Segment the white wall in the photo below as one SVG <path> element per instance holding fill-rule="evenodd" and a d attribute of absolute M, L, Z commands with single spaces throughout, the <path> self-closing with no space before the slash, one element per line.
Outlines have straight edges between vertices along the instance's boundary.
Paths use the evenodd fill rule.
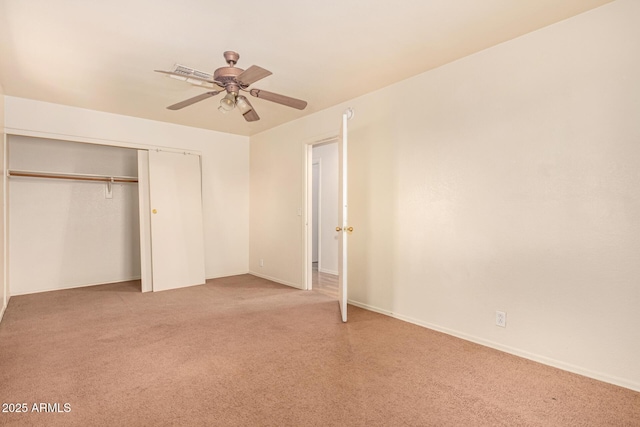
<path fill-rule="evenodd" d="M 5 212 L 4 208 L 5 186 L 5 166 L 4 162 L 5 154 L 5 135 L 4 131 L 5 117 L 5 101 L 4 90 L 0 84 L 0 177 L 0 198 L 3 202 L 3 207 L 0 211 L 0 283 L 0 320 L 1 320 L 8 301 L 9 295 L 7 287 L 8 283 L 5 276 L 5 249 L 4 245 L 5 239 Z"/>
<path fill-rule="evenodd" d="M 319 215 L 320 219 L 319 230 L 320 249 L 318 267 L 321 272 L 332 274 L 338 274 L 338 235 L 335 229 L 338 224 L 338 151 L 337 143 L 313 146 L 313 161 L 319 161 L 321 167 L 319 184 L 320 190 L 320 210 Z"/>
<path fill-rule="evenodd" d="M 348 106 L 355 107 L 355 118 L 349 122 L 350 225 L 356 228 L 349 241 L 349 301 L 439 330 L 640 391 L 640 289 L 637 282 L 640 275 L 640 125 L 640 56 L 640 1 L 620 0 L 337 106 L 251 137 L 251 169 L 250 270 L 300 288 L 304 282 L 303 221 L 295 212 L 304 206 L 304 144 L 337 133 L 342 111 Z M 497 309 L 507 311 L 507 328 L 496 327 L 493 320 Z M 266 259 L 263 269 L 256 264 L 260 257 Z"/>
<path fill-rule="evenodd" d="M 106 183 L 19 177 L 11 177 L 8 184 L 9 226 L 9 281 L 12 295 L 131 280 L 140 278 L 140 248 L 138 202 L 138 189 L 136 184 L 112 183 L 112 198 L 105 198 Z M 94 174 L 112 176 L 137 176 L 137 150 L 124 148 L 11 135 L 8 139 L 8 169 L 13 170 L 25 170 L 60 173 Z"/>
<path fill-rule="evenodd" d="M 166 147 L 198 151 L 202 153 L 203 195 L 203 205 L 205 236 L 206 276 L 210 278 L 246 273 L 248 269 L 249 164 L 249 146 L 248 137 L 234 135 L 119 115 L 6 96 L 6 132 L 67 140 L 85 140 L 110 145 L 133 145 L 141 147 Z"/>

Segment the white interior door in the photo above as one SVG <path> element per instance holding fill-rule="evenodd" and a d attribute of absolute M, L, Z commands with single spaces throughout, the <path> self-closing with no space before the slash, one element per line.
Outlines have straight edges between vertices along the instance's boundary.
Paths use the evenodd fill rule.
<path fill-rule="evenodd" d="M 338 161 L 339 165 L 338 218 L 339 226 L 336 228 L 339 233 L 338 264 L 338 298 L 343 323 L 347 321 L 347 287 L 348 281 L 347 248 L 348 234 L 353 230 L 348 225 L 348 221 L 347 210 L 348 206 L 347 201 L 347 126 L 348 114 L 345 112 L 342 116 L 342 121 L 340 127 L 340 132 L 338 140 Z"/>
<path fill-rule="evenodd" d="M 153 291 L 178 288 L 205 283 L 204 249 L 200 157 L 196 155 L 161 151 L 149 151 L 149 190 L 151 214 L 151 250 Z"/>

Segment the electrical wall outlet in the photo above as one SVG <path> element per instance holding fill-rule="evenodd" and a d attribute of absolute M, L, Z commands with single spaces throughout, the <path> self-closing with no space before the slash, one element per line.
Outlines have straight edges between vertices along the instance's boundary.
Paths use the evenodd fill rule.
<path fill-rule="evenodd" d="M 260 265 L 260 267 L 264 267 L 264 260 L 262 259 L 260 259 L 259 267 Z"/>
<path fill-rule="evenodd" d="M 496 325 L 502 327 L 506 327 L 506 312 L 498 311 L 496 311 Z"/>

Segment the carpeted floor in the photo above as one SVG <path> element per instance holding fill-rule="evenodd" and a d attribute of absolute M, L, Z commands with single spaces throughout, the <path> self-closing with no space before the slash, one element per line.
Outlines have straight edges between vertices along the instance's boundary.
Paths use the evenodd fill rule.
<path fill-rule="evenodd" d="M 349 324 L 341 324 L 336 301 L 318 292 L 301 291 L 247 275 L 209 281 L 205 286 L 142 295 L 136 282 L 123 283 L 13 297 L 0 327 L 0 400 L 4 403 L 27 403 L 28 413 L 0 413 L 1 425 L 130 426 L 448 426 L 640 426 L 640 393 L 551 368 L 375 313 L 349 306 Z M 63 412 L 32 412 L 33 404 L 49 403 L 49 409 Z"/>

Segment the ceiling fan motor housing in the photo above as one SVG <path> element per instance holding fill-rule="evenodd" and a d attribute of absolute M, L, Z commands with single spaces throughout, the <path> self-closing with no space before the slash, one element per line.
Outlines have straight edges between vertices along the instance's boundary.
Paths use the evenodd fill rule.
<path fill-rule="evenodd" d="M 222 67 L 214 70 L 214 78 L 213 78 L 216 82 L 220 82 L 223 87 L 229 92 L 239 92 L 239 86 L 236 79 L 244 70 L 240 68 L 234 67 Z"/>

